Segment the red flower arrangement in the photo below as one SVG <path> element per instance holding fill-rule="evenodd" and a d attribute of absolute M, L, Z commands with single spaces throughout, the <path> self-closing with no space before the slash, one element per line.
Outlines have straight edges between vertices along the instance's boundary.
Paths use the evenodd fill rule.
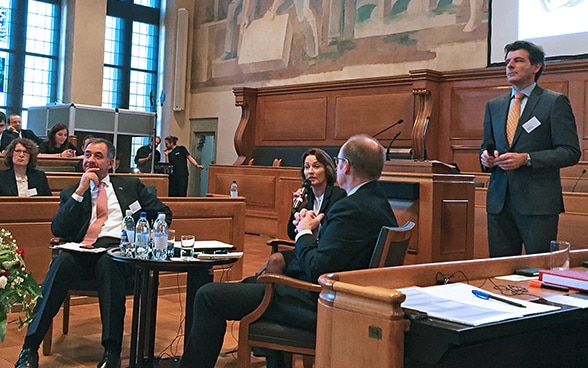
<path fill-rule="evenodd" d="M 40 288 L 30 273 L 25 272 L 24 250 L 17 247 L 16 242 L 9 231 L 2 229 L 0 231 L 0 340 L 3 341 L 8 323 L 18 323 L 19 329 L 28 324 L 33 319 L 33 309 L 37 299 L 41 296 Z M 6 316 L 11 312 L 17 312 L 18 318 L 8 321 Z"/>

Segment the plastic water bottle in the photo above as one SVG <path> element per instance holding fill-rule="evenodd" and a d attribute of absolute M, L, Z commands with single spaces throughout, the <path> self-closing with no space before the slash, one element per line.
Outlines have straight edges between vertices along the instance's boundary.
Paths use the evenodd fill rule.
<path fill-rule="evenodd" d="M 137 221 L 135 235 L 135 257 L 138 258 L 144 259 L 148 258 L 149 252 L 149 248 L 150 228 L 149 223 L 147 219 L 147 212 L 140 212 L 140 219 Z"/>
<path fill-rule="evenodd" d="M 238 188 L 236 180 L 233 180 L 230 187 L 230 196 L 231 198 L 239 196 L 238 195 Z"/>
<path fill-rule="evenodd" d="M 132 214 L 132 210 L 126 210 L 125 216 L 123 219 L 121 229 L 121 234 L 120 249 L 121 255 L 127 256 L 131 256 L 133 249 L 133 245 L 135 241 L 135 223 Z"/>
<path fill-rule="evenodd" d="M 163 260 L 167 258 L 167 249 L 168 233 L 167 224 L 165 220 L 165 215 L 163 212 L 159 212 L 156 220 L 153 226 L 153 241 L 152 258 L 156 260 Z"/>

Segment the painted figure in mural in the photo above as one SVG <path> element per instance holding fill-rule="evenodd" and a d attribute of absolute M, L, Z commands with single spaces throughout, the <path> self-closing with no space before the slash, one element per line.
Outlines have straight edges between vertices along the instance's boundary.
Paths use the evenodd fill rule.
<path fill-rule="evenodd" d="M 293 0 L 292 3 L 296 11 L 297 21 L 301 24 L 306 46 L 306 54 L 311 58 L 316 58 L 319 54 L 319 37 L 316 17 L 310 6 L 310 0 Z M 273 19 L 279 10 L 284 11 L 291 5 L 286 5 L 290 2 L 286 0 L 274 0 L 272 5 L 268 12 L 268 13 Z"/>
<path fill-rule="evenodd" d="M 232 0 L 228 6 L 227 15 L 228 22 L 225 37 L 223 60 L 235 59 L 237 56 L 240 34 L 241 36 L 243 30 L 248 26 L 254 15 L 256 0 Z"/>
<path fill-rule="evenodd" d="M 479 26 L 482 24 L 482 18 L 485 0 L 469 0 L 470 12 L 469 20 L 466 24 L 463 29 L 464 32 L 471 32 L 475 30 Z"/>

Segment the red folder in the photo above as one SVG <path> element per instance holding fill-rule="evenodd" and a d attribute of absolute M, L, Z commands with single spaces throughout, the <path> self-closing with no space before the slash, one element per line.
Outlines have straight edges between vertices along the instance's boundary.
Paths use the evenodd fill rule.
<path fill-rule="evenodd" d="M 539 280 L 543 281 L 550 284 L 565 286 L 572 289 L 580 290 L 584 291 L 588 291 L 588 272 L 577 271 L 573 270 L 540 270 L 539 276 Z"/>

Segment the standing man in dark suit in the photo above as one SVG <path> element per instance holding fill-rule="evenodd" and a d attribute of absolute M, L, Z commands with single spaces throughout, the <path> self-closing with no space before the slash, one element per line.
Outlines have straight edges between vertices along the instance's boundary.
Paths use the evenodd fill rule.
<path fill-rule="evenodd" d="M 25 138 L 29 139 L 38 145 L 44 141 L 36 135 L 32 130 L 22 129 L 22 121 L 21 116 L 16 114 L 11 114 L 8 119 L 8 125 L 2 136 L 0 143 L 0 152 L 6 149 L 6 148 L 11 141 L 16 138 Z"/>
<path fill-rule="evenodd" d="M 166 221 L 171 224 L 171 210 L 153 194 L 137 178 L 110 176 L 109 171 L 115 163 L 115 149 L 111 142 L 101 139 L 94 139 L 85 148 L 83 165 L 85 170 L 78 184 L 62 190 L 60 194 L 60 207 L 52 222 L 52 232 L 66 241 L 73 242 L 84 242 L 88 230 L 97 218 L 96 202 L 100 191 L 105 191 L 106 217 L 93 244 L 94 247 L 115 247 L 119 246 L 122 219 L 126 210 L 130 208 L 136 221 L 140 212 L 147 212 L 149 219 L 155 219 L 159 211 L 165 213 Z M 102 342 L 105 352 L 97 368 L 119 368 L 125 312 L 126 279 L 134 274 L 134 268 L 130 265 L 113 261 L 104 253 L 97 254 L 72 251 L 62 251 L 52 262 L 41 288 L 43 297 L 35 307 L 35 318 L 28 328 L 22 351 L 15 367 L 20 368 L 38 368 L 38 348 L 53 318 L 58 311 L 73 279 L 97 279 L 102 329 Z"/>
<path fill-rule="evenodd" d="M 155 136 L 155 146 L 153 146 L 153 136 L 148 145 L 142 146 L 137 150 L 136 155 L 134 160 L 137 168 L 143 173 L 151 173 L 152 169 L 152 158 L 155 154 L 155 164 L 159 163 L 161 159 L 161 153 L 157 149 L 161 141 L 161 137 Z"/>
<path fill-rule="evenodd" d="M 538 87 L 537 82 L 544 69 L 544 51 L 538 46 L 526 41 L 516 41 L 505 46 L 506 77 L 513 87 L 511 91 L 488 102 L 485 111 L 483 141 L 480 152 L 482 168 L 491 172 L 487 195 L 487 213 L 489 252 L 491 257 L 521 255 L 523 244 L 527 254 L 549 251 L 550 240 L 556 240 L 559 215 L 564 210 L 560 172 L 560 168 L 576 164 L 581 156 L 575 120 L 569 100 L 565 95 Z M 507 117 L 516 97 L 522 98 L 517 122 L 515 118 L 511 135 L 507 131 Z"/>
<path fill-rule="evenodd" d="M 397 226 L 397 222 L 383 190 L 377 182 L 384 165 L 385 155 L 383 147 L 374 139 L 365 135 L 351 137 L 343 146 L 337 158 L 337 183 L 348 193 L 346 197 L 336 202 L 326 214 L 315 214 L 312 210 L 302 209 L 296 216 L 295 222 L 298 231 L 295 250 L 296 262 L 289 262 L 284 273 L 305 281 L 316 283 L 320 275 L 325 273 L 367 268 L 380 230 L 382 226 Z M 265 284 L 244 283 L 212 283 L 202 286 L 197 293 L 194 308 L 194 319 L 186 344 L 180 367 L 213 368 L 223 343 L 227 320 L 239 320 L 257 307 L 263 298 Z M 272 304 L 262 318 L 281 322 L 312 331 L 316 330 L 317 294 L 277 284 Z M 326 220 L 320 228 L 318 239 L 314 233 L 324 216 Z M 268 357 L 268 367 L 274 366 L 270 362 Z"/>

